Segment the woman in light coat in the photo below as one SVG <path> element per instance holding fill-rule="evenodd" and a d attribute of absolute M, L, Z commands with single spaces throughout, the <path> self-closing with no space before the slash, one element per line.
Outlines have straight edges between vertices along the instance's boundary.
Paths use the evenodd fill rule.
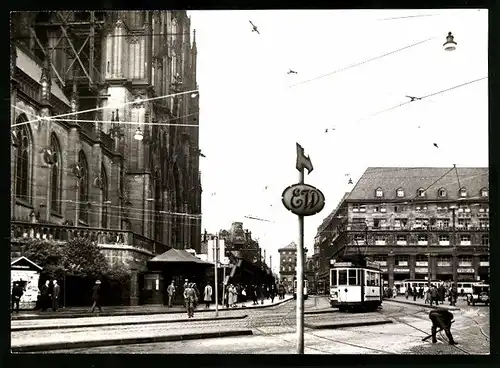
<path fill-rule="evenodd" d="M 209 308 L 212 300 L 212 288 L 210 284 L 208 282 L 204 290 L 204 300 L 206 304 L 206 308 Z"/>

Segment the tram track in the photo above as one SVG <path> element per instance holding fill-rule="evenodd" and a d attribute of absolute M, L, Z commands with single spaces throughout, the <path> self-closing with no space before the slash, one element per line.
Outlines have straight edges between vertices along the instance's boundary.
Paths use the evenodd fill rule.
<path fill-rule="evenodd" d="M 394 354 L 388 351 L 372 348 L 368 346 L 357 344 L 347 342 L 318 335 L 310 331 L 304 330 L 304 334 L 315 337 L 315 338 L 337 343 L 340 344 L 363 349 L 385 354 Z M 291 305 L 287 313 L 281 317 L 280 324 L 285 326 L 290 330 L 287 332 L 295 332 L 297 327 L 290 323 L 290 318 L 292 313 L 296 311 L 295 305 Z M 274 337 L 278 334 L 267 332 L 256 326 L 250 321 L 250 327 L 254 329 L 267 336 L 272 336 Z M 331 352 L 305 345 L 306 348 L 317 351 L 323 353 L 331 354 Z M 278 337 L 282 340 L 286 342 L 295 342 L 289 340 L 282 337 Z M 315 301 L 315 305 L 317 305 L 317 301 Z"/>
<path fill-rule="evenodd" d="M 428 331 L 425 331 L 413 325 L 412 324 L 402 320 L 401 317 L 412 317 L 417 318 L 421 320 L 428 320 L 417 316 L 417 315 L 425 311 L 426 313 L 426 310 L 422 308 L 415 312 L 410 314 L 404 314 L 403 316 L 399 317 L 398 318 L 395 314 L 386 316 L 392 318 L 399 323 L 403 324 L 421 332 L 425 334 L 426 336 L 429 335 Z M 474 354 L 456 345 L 452 345 L 454 348 L 468 355 L 472 355 Z M 443 335 L 441 330 L 440 333 L 440 340 L 445 343 L 448 343 L 448 341 Z M 405 308 L 400 306 L 401 310 Z M 380 311 L 376 311 L 379 312 L 380 314 Z"/>

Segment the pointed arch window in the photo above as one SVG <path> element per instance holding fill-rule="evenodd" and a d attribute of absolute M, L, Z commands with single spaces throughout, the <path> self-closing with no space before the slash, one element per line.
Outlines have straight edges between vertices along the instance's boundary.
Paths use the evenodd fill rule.
<path fill-rule="evenodd" d="M 50 141 L 50 149 L 52 154 L 51 161 L 52 161 L 51 168 L 51 179 L 50 183 L 51 189 L 51 211 L 52 211 L 60 215 L 61 211 L 61 195 L 62 165 L 60 161 L 61 157 L 60 145 L 57 137 L 53 132 Z"/>
<path fill-rule="evenodd" d="M 88 165 L 86 157 L 84 152 L 80 151 L 78 155 L 78 164 L 81 168 L 79 182 L 79 219 L 84 222 L 88 223 L 88 210 L 89 194 Z"/>
<path fill-rule="evenodd" d="M 16 131 L 17 142 L 15 171 L 16 187 L 16 196 L 25 201 L 30 201 L 29 185 L 30 165 L 31 149 L 32 149 L 29 129 L 27 125 L 25 124 L 17 126 Z M 15 123 L 21 123 L 28 120 L 24 114 L 18 117 Z"/>
<path fill-rule="evenodd" d="M 417 191 L 417 197 L 425 197 L 425 190 L 423 188 L 419 188 Z"/>
<path fill-rule="evenodd" d="M 108 181 L 106 171 L 104 166 L 102 163 L 101 168 L 101 174 L 100 172 L 101 180 L 101 195 L 102 205 L 101 210 L 102 208 L 101 217 L 101 227 L 104 228 L 108 228 L 108 214 L 109 194 Z"/>
<path fill-rule="evenodd" d="M 447 192 L 446 189 L 442 188 L 441 187 L 438 191 L 438 196 L 442 198 L 447 196 Z"/>
<path fill-rule="evenodd" d="M 460 197 L 465 198 L 463 197 L 467 197 L 467 191 L 465 187 L 462 187 L 459 192 Z"/>

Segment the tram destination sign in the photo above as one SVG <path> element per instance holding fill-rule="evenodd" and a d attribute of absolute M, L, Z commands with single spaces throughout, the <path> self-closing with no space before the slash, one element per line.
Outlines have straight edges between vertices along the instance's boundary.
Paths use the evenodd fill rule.
<path fill-rule="evenodd" d="M 285 207 L 286 208 L 293 213 L 300 216 L 310 216 L 318 213 L 325 207 L 325 196 L 320 190 L 311 185 L 300 183 L 289 186 L 282 192 L 282 202 Z"/>

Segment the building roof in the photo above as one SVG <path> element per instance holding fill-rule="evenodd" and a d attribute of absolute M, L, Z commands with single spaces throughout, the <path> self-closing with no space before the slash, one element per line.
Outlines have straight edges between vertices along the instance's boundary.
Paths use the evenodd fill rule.
<path fill-rule="evenodd" d="M 22 257 L 16 257 L 15 259 L 11 258 L 11 266 L 16 265 L 16 264 L 22 262 L 20 261 L 24 261 L 35 268 L 42 270 L 43 268 L 35 263 L 24 256 L 20 256 Z"/>
<path fill-rule="evenodd" d="M 287 250 L 295 250 L 297 249 L 297 245 L 296 243 L 292 241 L 291 243 L 286 246 L 282 248 L 278 249 L 278 251 Z"/>
<path fill-rule="evenodd" d="M 211 264 L 211 263 L 202 260 L 192 255 L 185 250 L 181 250 L 172 248 L 162 254 L 155 257 L 147 262 L 171 263 L 188 263 Z"/>
<path fill-rule="evenodd" d="M 460 198 L 459 192 L 462 187 L 467 190 L 467 198 L 480 198 L 482 189 L 489 186 L 488 176 L 489 172 L 488 168 L 457 168 L 455 172 L 455 168 L 419 167 L 369 167 L 356 184 L 346 201 L 371 199 L 380 200 L 409 200 L 416 199 L 417 195 L 417 191 L 421 188 L 425 190 L 425 200 L 456 200 Z M 379 198 L 374 195 L 377 188 L 383 189 L 383 197 Z M 438 190 L 442 188 L 446 189 L 446 196 L 441 198 L 438 194 Z M 397 191 L 400 187 L 404 192 L 404 197 L 397 197 Z"/>

